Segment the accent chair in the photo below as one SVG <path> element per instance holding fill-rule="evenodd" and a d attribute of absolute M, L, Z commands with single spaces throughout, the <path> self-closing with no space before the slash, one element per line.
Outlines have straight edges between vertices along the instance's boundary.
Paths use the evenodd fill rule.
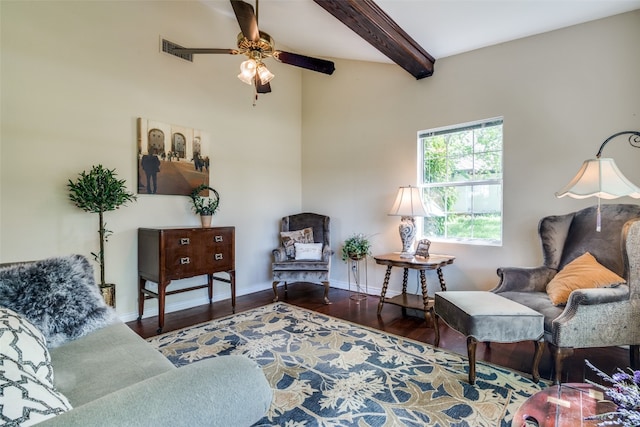
<path fill-rule="evenodd" d="M 639 362 L 640 328 L 640 206 L 629 204 L 606 204 L 601 206 L 601 232 L 596 231 L 597 207 L 593 206 L 569 214 L 545 217 L 539 223 L 538 232 L 542 243 L 543 265 L 538 267 L 522 268 L 500 268 L 496 271 L 501 281 L 492 291 L 504 297 L 534 309 L 544 315 L 544 337 L 550 348 L 555 364 L 554 383 L 559 384 L 561 380 L 563 361 L 578 348 L 617 346 L 630 346 L 630 366 L 635 369 Z M 614 280 L 610 283 L 600 283 L 598 287 L 570 290 L 565 288 L 567 299 L 563 304 L 551 299 L 558 288 L 557 284 L 577 284 L 595 280 L 602 270 L 596 263 L 597 273 L 590 267 L 579 271 L 573 268 L 588 252 L 610 272 L 625 280 Z"/>
<path fill-rule="evenodd" d="M 280 232 L 280 246 L 272 251 L 274 260 L 272 264 L 274 303 L 279 300 L 277 288 L 278 284 L 284 282 L 285 296 L 287 291 L 287 283 L 296 282 L 321 282 L 324 286 L 324 303 L 328 305 L 330 263 L 333 252 L 330 246 L 330 217 L 314 213 L 301 213 L 283 217 L 281 221 Z"/>

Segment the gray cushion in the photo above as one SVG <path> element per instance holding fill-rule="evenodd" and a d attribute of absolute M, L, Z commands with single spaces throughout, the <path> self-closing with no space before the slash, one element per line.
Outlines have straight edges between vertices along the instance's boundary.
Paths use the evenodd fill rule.
<path fill-rule="evenodd" d="M 446 322 L 449 326 L 468 337 L 472 337 L 479 341 L 502 342 L 513 342 L 529 340 L 539 340 L 543 335 L 543 315 L 523 305 L 493 293 L 484 291 L 450 291 L 446 292 L 436 292 L 434 305 L 435 313 Z"/>
<path fill-rule="evenodd" d="M 556 318 L 563 312 L 564 307 L 554 306 L 551 302 L 547 293 L 545 292 L 504 292 L 499 294 L 499 295 L 524 305 L 540 313 L 544 316 L 544 328 L 549 334 L 552 330 L 552 321 Z"/>
<path fill-rule="evenodd" d="M 277 262 L 272 263 L 273 270 L 308 270 L 325 271 L 329 271 L 329 263 L 322 261 L 300 260 L 293 260 L 289 261 Z"/>
<path fill-rule="evenodd" d="M 55 374 L 54 385 L 68 398 L 72 405 L 76 407 L 110 393 L 172 369 L 176 369 L 164 356 L 153 348 L 123 323 L 118 323 L 99 330 L 78 340 L 72 341 L 50 351 Z"/>
<path fill-rule="evenodd" d="M 140 382 L 118 392 L 109 394 L 44 422 L 42 427 L 50 426 L 115 427 L 113 426 L 144 427 L 208 426 L 213 427 L 250 426 L 264 416 L 271 403 L 273 392 L 262 371 L 256 363 L 243 356 L 224 356 L 199 361 L 183 367 L 169 371 Z"/>

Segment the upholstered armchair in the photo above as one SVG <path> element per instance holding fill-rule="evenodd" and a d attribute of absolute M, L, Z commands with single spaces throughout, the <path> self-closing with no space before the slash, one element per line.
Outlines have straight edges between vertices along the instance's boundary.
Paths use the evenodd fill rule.
<path fill-rule="evenodd" d="M 499 268 L 497 272 L 501 280 L 493 292 L 529 307 L 544 315 L 544 335 L 555 361 L 555 384 L 560 383 L 564 359 L 572 354 L 575 348 L 583 348 L 630 345 L 630 366 L 637 368 L 639 360 L 640 330 L 640 206 L 628 204 L 609 204 L 601 206 L 601 232 L 596 231 L 597 208 L 593 206 L 570 214 L 545 217 L 540 221 L 538 230 L 543 249 L 543 266 L 527 268 Z M 547 292 L 551 281 L 563 268 L 586 252 L 594 256 L 596 261 L 625 280 L 627 284 L 613 284 L 603 287 L 572 290 L 565 305 L 554 305 Z"/>
<path fill-rule="evenodd" d="M 330 245 L 330 217 L 313 213 L 302 213 L 293 215 L 282 217 L 280 231 L 280 246 L 272 251 L 274 260 L 272 264 L 274 301 L 278 301 L 277 285 L 284 281 L 285 295 L 287 291 L 287 283 L 294 282 L 321 282 L 324 286 L 324 304 L 331 304 L 328 298 L 330 265 L 332 251 Z"/>

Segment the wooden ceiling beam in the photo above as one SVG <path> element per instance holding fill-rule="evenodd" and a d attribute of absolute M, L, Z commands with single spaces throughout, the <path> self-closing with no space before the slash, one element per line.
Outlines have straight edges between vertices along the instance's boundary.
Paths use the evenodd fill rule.
<path fill-rule="evenodd" d="M 312 0 L 315 2 L 400 66 L 417 79 L 421 79 L 433 75 L 435 59 L 427 52 L 401 28 L 378 6 L 371 0 Z"/>

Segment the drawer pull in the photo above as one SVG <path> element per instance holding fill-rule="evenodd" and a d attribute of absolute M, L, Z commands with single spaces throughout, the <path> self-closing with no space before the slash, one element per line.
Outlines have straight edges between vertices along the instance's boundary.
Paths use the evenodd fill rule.
<path fill-rule="evenodd" d="M 223 236 L 221 235 L 217 235 L 214 237 L 214 241 L 218 243 L 223 242 Z"/>
<path fill-rule="evenodd" d="M 189 245 L 190 243 L 190 238 L 181 238 L 180 240 L 180 244 L 183 245 Z"/>
<path fill-rule="evenodd" d="M 190 264 L 190 258 L 188 257 L 184 257 L 180 258 L 180 264 L 182 265 L 186 264 Z"/>
<path fill-rule="evenodd" d="M 223 258 L 223 254 L 221 253 L 217 253 L 214 255 L 214 259 L 217 261 L 222 260 Z"/>

